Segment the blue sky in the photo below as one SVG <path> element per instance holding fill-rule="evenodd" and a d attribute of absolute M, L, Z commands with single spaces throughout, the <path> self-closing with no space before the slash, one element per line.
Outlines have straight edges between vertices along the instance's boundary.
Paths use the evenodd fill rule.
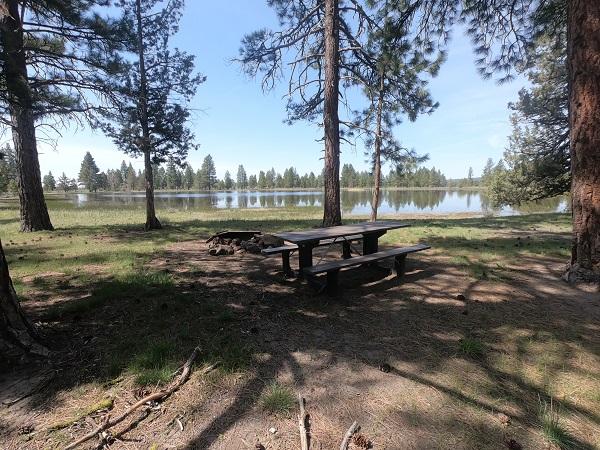
<path fill-rule="evenodd" d="M 193 104 L 194 112 L 192 125 L 200 149 L 189 154 L 188 162 L 197 169 L 207 152 L 213 156 L 220 178 L 229 169 L 234 175 L 239 164 L 243 164 L 249 174 L 273 167 L 279 171 L 292 165 L 301 173 L 322 170 L 322 144 L 315 141 L 321 136 L 317 125 L 299 122 L 291 126 L 282 123 L 286 115 L 284 94 L 286 85 L 282 84 L 276 91 L 264 95 L 258 80 L 248 79 L 231 59 L 237 56 L 240 40 L 245 33 L 267 26 L 276 26 L 275 16 L 264 0 L 230 0 L 222 2 L 189 1 L 174 44 L 195 55 L 197 69 L 207 76 L 207 81 L 200 86 Z M 431 116 L 422 116 L 415 122 L 404 123 L 397 128 L 397 136 L 405 146 L 430 155 L 426 166 L 434 166 L 452 178 L 465 177 L 470 165 L 477 176 L 489 157 L 498 160 L 502 155 L 510 130 L 507 103 L 516 99 L 518 90 L 526 83 L 522 79 L 500 86 L 493 81 L 482 80 L 476 72 L 471 44 L 460 30 L 455 30 L 446 62 L 437 77 L 429 84 L 433 97 L 441 105 Z M 118 167 L 123 159 L 130 160 L 99 132 L 79 128 L 65 131 L 57 143 L 56 151 L 42 145 L 40 159 L 41 169 L 44 174 L 51 170 L 56 175 L 64 171 L 73 178 L 77 173 L 86 150 L 91 152 L 101 170 Z M 368 168 L 360 144 L 356 148 L 344 147 L 340 162 L 351 163 L 358 169 Z M 143 168 L 142 159 L 132 160 L 134 167 Z"/>

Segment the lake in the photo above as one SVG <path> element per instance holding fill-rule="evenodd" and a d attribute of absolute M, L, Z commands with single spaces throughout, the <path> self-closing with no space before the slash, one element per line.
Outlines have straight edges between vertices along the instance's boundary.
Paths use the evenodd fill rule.
<path fill-rule="evenodd" d="M 435 214 L 469 213 L 474 214 L 510 215 L 546 212 L 563 212 L 567 210 L 568 204 L 566 197 L 559 197 L 522 205 L 520 207 L 493 209 L 484 193 L 464 190 L 382 190 L 379 213 L 385 215 L 420 213 Z M 156 192 L 155 199 L 157 209 L 191 209 L 202 210 L 232 208 L 287 208 L 322 207 L 323 193 L 318 191 L 264 191 L 186 192 Z M 77 207 L 122 207 L 145 208 L 145 193 L 137 192 L 130 193 L 124 192 L 109 193 L 100 192 L 96 193 L 66 193 L 66 200 Z M 347 215 L 366 215 L 370 213 L 371 190 L 343 190 L 341 194 L 342 212 Z"/>

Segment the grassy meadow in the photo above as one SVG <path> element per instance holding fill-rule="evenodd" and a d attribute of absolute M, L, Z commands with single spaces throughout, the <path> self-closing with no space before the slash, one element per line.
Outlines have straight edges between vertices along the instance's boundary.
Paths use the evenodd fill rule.
<path fill-rule="evenodd" d="M 546 301 L 544 279 L 526 279 L 541 270 L 536 263 L 555 268 L 569 257 L 570 216 L 563 214 L 543 214 L 508 217 L 440 217 L 406 218 L 411 227 L 386 234 L 380 241 L 383 246 L 427 242 L 434 248 L 421 259 L 426 276 L 410 275 L 404 287 L 346 289 L 347 297 L 339 302 L 317 298 L 305 284 L 284 281 L 276 272 L 278 258 L 263 267 L 259 256 L 233 263 L 207 260 L 202 242 L 213 233 L 227 229 L 253 229 L 269 232 L 310 228 L 320 223 L 320 208 L 235 209 L 202 211 L 158 210 L 164 230 L 143 232 L 144 210 L 130 208 L 78 208 L 51 198 L 48 206 L 56 232 L 18 233 L 18 207 L 14 200 L 0 200 L 0 233 L 17 293 L 58 354 L 57 367 L 67 367 L 51 389 L 56 411 L 47 414 L 38 434 L 13 438 L 20 444 L 60 447 L 74 437 L 85 417 L 113 407 L 119 409 L 118 399 L 125 393 L 164 385 L 197 344 L 203 349 L 199 367 L 218 362 L 220 368 L 194 381 L 194 392 L 177 401 L 177 409 L 203 423 L 205 407 L 224 420 L 208 423 L 200 436 L 186 435 L 180 443 L 202 449 L 227 439 L 234 423 L 252 429 L 243 419 L 249 414 L 258 422 L 295 430 L 295 392 L 319 388 L 320 379 L 340 365 L 347 364 L 348 387 L 356 376 L 374 368 L 378 378 L 391 376 L 375 370 L 382 359 L 392 365 L 393 382 L 372 378 L 365 390 L 384 403 L 361 415 L 363 427 L 383 441 L 389 426 L 404 428 L 407 448 L 427 437 L 428 448 L 442 448 L 451 441 L 455 448 L 500 448 L 513 437 L 520 442 L 555 446 L 550 448 L 593 448 L 600 445 L 600 374 L 597 329 L 589 312 L 580 310 L 580 300 L 568 297 L 564 318 L 553 314 L 543 301 L 559 302 L 553 293 Z M 335 421 L 326 405 L 341 399 L 325 397 L 314 406 L 315 428 L 331 428 L 331 435 L 315 433 L 315 441 L 326 444 L 344 428 L 345 420 Z M 335 356 L 313 381 L 298 374 L 312 369 L 291 350 L 319 359 L 324 352 Z M 218 410 L 218 397 L 226 394 L 235 399 L 233 409 Z M 301 338 L 304 327 L 331 335 L 324 345 L 319 336 Z M 431 388 L 439 404 L 434 408 L 448 419 L 446 423 L 430 409 Z M 363 356 L 347 353 L 349 342 L 365 351 Z M 156 434 L 146 445 L 171 441 Z M 381 324 L 374 329 L 362 324 L 364 318 Z M 456 292 L 466 292 L 467 302 L 455 300 Z M 73 370 L 73 359 L 90 362 Z M 343 387 L 346 375 L 332 372 Z M 405 448 L 392 439 L 390 448 Z M 350 217 L 345 222 L 360 221 L 365 217 Z"/>

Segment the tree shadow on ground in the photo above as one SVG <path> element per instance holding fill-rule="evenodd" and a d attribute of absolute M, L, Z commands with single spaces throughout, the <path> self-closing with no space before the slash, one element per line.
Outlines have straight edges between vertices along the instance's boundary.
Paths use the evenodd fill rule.
<path fill-rule="evenodd" d="M 402 284 L 376 270 L 343 272 L 340 280 L 344 288 L 339 298 L 316 296 L 301 280 L 285 280 L 279 272 L 278 261 L 250 255 L 237 258 L 211 258 L 202 243 L 180 244 L 160 252 L 135 275 L 93 278 L 70 275 L 69 282 L 51 277 L 38 280 L 36 287 L 66 301 L 33 307 L 33 301 L 25 303 L 52 342 L 59 375 L 43 394 L 35 396 L 26 404 L 30 414 L 62 407 L 62 394 L 88 382 L 109 386 L 124 376 L 144 377 L 148 380 L 160 380 L 162 370 L 171 371 L 184 361 L 196 344 L 203 350 L 198 366 L 219 361 L 222 373 L 247 372 L 230 401 L 203 413 L 208 400 L 198 405 L 197 433 L 185 440 L 186 448 L 207 448 L 214 445 L 256 408 L 264 387 L 286 375 L 296 391 L 310 390 L 307 398 L 333 417 L 336 439 L 343 424 L 356 418 L 363 423 L 374 423 L 368 408 L 344 410 L 344 397 L 350 406 L 356 404 L 347 392 L 368 391 L 374 386 L 409 386 L 417 392 L 440 395 L 454 407 L 442 407 L 437 413 L 420 407 L 402 408 L 394 406 L 382 422 L 400 425 L 409 437 L 404 442 L 391 439 L 391 446 L 432 448 L 437 435 L 463 436 L 455 448 L 499 448 L 507 432 L 495 423 L 487 423 L 484 417 L 501 411 L 523 430 L 514 432 L 524 439 L 534 439 L 524 430 L 540 428 L 539 404 L 554 396 L 552 381 L 563 374 L 594 381 L 594 359 L 588 369 L 573 358 L 574 352 L 596 358 L 600 356 L 598 329 L 600 309 L 591 302 L 592 296 L 559 283 L 555 261 L 521 253 L 510 274 L 510 284 L 497 285 L 474 277 L 444 255 L 453 249 L 464 248 L 463 240 L 439 240 L 434 245 L 439 256 L 414 256 Z M 554 400 L 565 414 L 582 419 L 582 430 L 574 429 L 573 448 L 593 448 L 581 436 L 600 425 L 599 410 L 566 397 Z M 489 245 L 515 252 L 513 237 L 470 241 L 477 248 Z M 551 356 L 537 373 L 535 349 L 552 342 Z M 206 222 L 198 221 L 178 226 L 186 230 L 210 228 Z M 295 229 L 306 227 L 306 223 L 286 222 L 272 228 Z M 144 359 L 163 352 L 156 366 L 145 366 Z M 470 354 L 460 345 L 476 341 L 481 348 Z M 113 239 L 156 239 L 151 235 L 127 235 Z M 329 379 L 318 380 L 318 374 L 340 366 Z M 395 399 L 406 396 L 401 392 L 380 393 Z M 332 381 L 340 387 L 327 390 L 322 386 Z M 389 374 L 379 370 L 383 363 L 390 365 Z M 328 443 L 327 436 L 317 436 L 317 441 Z M 306 362 L 305 355 L 312 355 L 314 363 Z M 470 408 L 483 414 L 464 413 Z M 244 225 L 258 228 L 262 222 Z M 460 292 L 466 300 L 456 300 Z"/>

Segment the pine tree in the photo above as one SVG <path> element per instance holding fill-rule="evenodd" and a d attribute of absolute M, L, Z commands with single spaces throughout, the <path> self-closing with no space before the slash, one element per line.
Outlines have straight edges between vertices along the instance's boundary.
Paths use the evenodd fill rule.
<path fill-rule="evenodd" d="M 266 188 L 271 189 L 275 188 L 276 186 L 276 173 L 274 169 L 275 168 L 272 168 L 266 172 L 265 179 Z"/>
<path fill-rule="evenodd" d="M 26 356 L 34 355 L 44 357 L 49 357 L 49 352 L 41 343 L 41 337 L 36 328 L 26 317 L 20 305 L 11 277 L 1 241 L 0 242 L 0 366 L 2 370 L 13 367 Z"/>
<path fill-rule="evenodd" d="M 65 193 L 71 190 L 73 190 L 77 188 L 76 182 L 72 179 L 68 178 L 64 172 L 63 172 L 61 176 L 58 179 L 57 188 L 60 190 L 64 191 Z"/>
<path fill-rule="evenodd" d="M 177 189 L 178 185 L 178 178 L 177 169 L 173 161 L 169 161 L 167 165 L 166 172 L 166 185 L 167 189 L 172 190 Z"/>
<path fill-rule="evenodd" d="M 571 195 L 573 223 L 573 241 L 570 264 L 564 278 L 571 281 L 582 279 L 599 280 L 600 276 L 600 213 L 600 154 L 600 117 L 597 113 L 600 109 L 600 73 L 597 62 L 600 58 L 600 8 L 597 1 L 564 0 L 531 1 L 479 0 L 464 2 L 460 0 L 411 0 L 399 3 L 398 12 L 411 22 L 410 29 L 419 31 L 414 43 L 423 43 L 427 45 L 444 44 L 451 27 L 458 22 L 468 23 L 467 31 L 471 35 L 478 56 L 476 63 L 482 75 L 488 77 L 499 74 L 501 82 L 511 80 L 514 76 L 514 70 L 527 62 L 528 52 L 539 34 L 562 35 L 567 44 L 566 62 L 567 72 L 569 123 L 569 143 L 571 159 Z"/>
<path fill-rule="evenodd" d="M 224 189 L 226 190 L 230 190 L 233 188 L 233 184 L 234 184 L 229 171 L 226 171 L 224 175 L 223 184 Z"/>
<path fill-rule="evenodd" d="M 15 153 L 10 145 L 6 144 L 0 151 L 0 192 L 12 192 L 16 186 L 17 180 L 17 165 L 15 159 Z"/>
<path fill-rule="evenodd" d="M 97 177 L 97 189 L 105 191 L 109 189 L 108 175 L 104 172 L 100 172 Z"/>
<path fill-rule="evenodd" d="M 266 189 L 267 187 L 267 181 L 265 172 L 261 170 L 259 173 L 257 184 L 258 188 L 261 189 Z"/>
<path fill-rule="evenodd" d="M 130 162 L 127 168 L 127 173 L 125 181 L 126 190 L 131 191 L 135 189 L 136 178 L 136 174 L 131 162 Z"/>
<path fill-rule="evenodd" d="M 490 183 L 494 168 L 494 163 L 492 159 L 493 158 L 488 158 L 484 167 L 482 174 L 481 181 L 484 186 L 486 186 Z"/>
<path fill-rule="evenodd" d="M 288 121 L 307 120 L 322 123 L 324 135 L 324 204 L 323 227 L 341 224 L 339 172 L 340 140 L 340 126 L 350 122 L 339 120 L 340 80 L 355 76 L 357 66 L 371 63 L 363 45 L 368 38 L 368 31 L 372 26 L 378 2 L 362 0 L 355 0 L 350 4 L 337 0 L 269 0 L 268 5 L 275 9 L 281 28 L 277 31 L 263 29 L 247 35 L 243 38 L 240 53 L 240 60 L 246 73 L 252 77 L 263 74 L 262 85 L 264 90 L 271 90 L 278 80 L 284 67 L 291 67 L 288 83 Z M 341 102 L 345 104 L 348 97 L 342 97 Z"/>
<path fill-rule="evenodd" d="M 194 96 L 198 85 L 206 79 L 194 73 L 194 57 L 170 46 L 170 40 L 177 31 L 179 21 L 183 13 L 184 0 L 174 0 L 167 2 L 160 0 L 117 0 L 119 5 L 130 28 L 135 31 L 129 46 L 135 57 L 135 62 L 128 65 L 121 77 L 123 83 L 115 85 L 115 91 L 120 95 L 121 103 L 116 113 L 110 114 L 102 125 L 105 131 L 125 153 L 144 157 L 146 201 L 146 230 L 162 228 L 155 212 L 152 164 L 159 164 L 168 160 L 178 165 L 183 165 L 189 151 L 196 148 L 194 136 L 189 127 L 189 103 Z"/>
<path fill-rule="evenodd" d="M 124 190 L 126 187 L 126 182 L 128 174 L 128 166 L 124 160 L 123 160 L 120 167 L 121 179 L 123 180 L 123 184 L 122 189 Z"/>
<path fill-rule="evenodd" d="M 443 51 L 431 58 L 431 51 L 411 46 L 406 24 L 402 16 L 392 14 L 396 3 L 385 0 L 380 2 L 380 7 L 372 13 L 372 19 L 368 37 L 363 47 L 364 58 L 370 63 L 366 64 L 361 60 L 355 62 L 352 74 L 351 83 L 361 88 L 368 102 L 367 108 L 355 112 L 353 133 L 363 138 L 371 160 L 374 182 L 371 216 L 372 221 L 376 221 L 380 194 L 383 162 L 388 161 L 397 166 L 406 165 L 412 161 L 426 158 L 416 154 L 414 150 L 403 147 L 394 137 L 394 127 L 400 124 L 405 117 L 414 122 L 420 114 L 431 114 L 438 106 L 433 101 L 427 89 L 427 78 L 436 75 L 444 58 Z M 364 182 L 371 177 L 364 176 L 360 178 Z"/>
<path fill-rule="evenodd" d="M 121 22 L 103 17 L 97 12 L 106 4 L 105 0 L 68 0 L 38 1 L 3 0 L 0 10 L 0 122 L 11 130 L 17 158 L 18 187 L 20 203 L 21 231 L 51 230 L 52 226 L 43 194 L 35 129 L 45 125 L 54 126 L 58 123 L 66 124 L 70 119 L 90 119 L 100 105 L 99 100 L 112 98 L 112 91 L 107 88 L 107 83 L 120 65 L 117 51 L 120 47 Z"/>
<path fill-rule="evenodd" d="M 44 190 L 49 191 L 54 191 L 56 188 L 56 182 L 54 177 L 50 171 L 48 174 L 44 176 L 43 181 L 43 186 Z"/>
<path fill-rule="evenodd" d="M 183 187 L 187 190 L 191 190 L 194 184 L 194 172 L 189 162 L 186 166 L 185 171 L 183 177 Z"/>
<path fill-rule="evenodd" d="M 99 169 L 96 164 L 90 152 L 87 151 L 81 164 L 79 175 L 78 179 L 84 186 L 89 192 L 96 191 L 98 187 L 98 179 Z"/>
<path fill-rule="evenodd" d="M 248 188 L 252 190 L 256 189 L 258 185 L 257 179 L 256 175 L 253 174 L 252 176 L 251 174 L 248 180 Z"/>
<path fill-rule="evenodd" d="M 212 157 L 209 153 L 204 159 L 200 170 L 201 174 L 201 189 L 206 190 L 212 190 L 216 186 L 217 180 L 216 173 L 216 169 Z"/>
<path fill-rule="evenodd" d="M 518 205 L 523 202 L 539 200 L 568 192 L 571 184 L 569 138 L 568 101 L 568 82 L 566 62 L 566 47 L 563 34 L 543 35 L 536 41 L 535 47 L 531 50 L 529 63 L 524 72 L 532 85 L 519 91 L 519 101 L 508 105 L 512 111 L 511 120 L 513 130 L 509 140 L 509 148 L 504 152 L 505 170 L 497 172 L 505 179 L 501 182 L 494 180 L 490 194 L 493 204 L 497 206 L 506 204 Z"/>
<path fill-rule="evenodd" d="M 236 182 L 237 189 L 247 189 L 248 187 L 248 178 L 245 170 L 243 166 L 244 165 L 239 165 L 237 173 Z"/>

